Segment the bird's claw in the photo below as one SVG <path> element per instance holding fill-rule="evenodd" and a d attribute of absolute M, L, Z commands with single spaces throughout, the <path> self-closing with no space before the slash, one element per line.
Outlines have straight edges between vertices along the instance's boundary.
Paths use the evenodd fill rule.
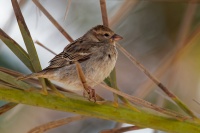
<path fill-rule="evenodd" d="M 88 87 L 86 91 L 88 96 L 88 100 L 90 101 L 94 100 L 92 101 L 96 102 L 96 95 L 95 90 L 90 87 Z M 86 96 L 85 91 L 84 90 L 83 95 L 85 98 Z"/>

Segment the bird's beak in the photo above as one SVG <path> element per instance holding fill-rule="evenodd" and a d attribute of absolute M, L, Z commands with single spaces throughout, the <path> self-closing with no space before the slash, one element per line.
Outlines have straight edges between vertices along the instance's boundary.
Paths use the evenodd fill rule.
<path fill-rule="evenodd" d="M 116 34 L 114 34 L 111 38 L 115 41 L 119 41 L 120 40 L 124 38 Z"/>

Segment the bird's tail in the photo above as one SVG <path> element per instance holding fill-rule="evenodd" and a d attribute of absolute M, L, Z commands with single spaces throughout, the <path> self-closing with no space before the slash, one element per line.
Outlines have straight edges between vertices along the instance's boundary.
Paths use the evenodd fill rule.
<path fill-rule="evenodd" d="M 32 74 L 20 76 L 16 79 L 19 80 L 23 80 L 36 77 L 39 77 L 39 74 L 37 73 L 32 73 Z"/>

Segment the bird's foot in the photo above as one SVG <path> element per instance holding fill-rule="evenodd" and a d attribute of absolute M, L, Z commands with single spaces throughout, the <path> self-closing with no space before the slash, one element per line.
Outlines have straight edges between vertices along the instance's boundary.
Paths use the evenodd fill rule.
<path fill-rule="evenodd" d="M 88 86 L 87 90 L 84 90 L 83 95 L 84 97 L 88 97 L 89 102 L 90 101 L 92 101 L 96 102 L 96 95 L 95 90 Z M 87 94 L 86 95 L 86 93 L 87 93 Z"/>

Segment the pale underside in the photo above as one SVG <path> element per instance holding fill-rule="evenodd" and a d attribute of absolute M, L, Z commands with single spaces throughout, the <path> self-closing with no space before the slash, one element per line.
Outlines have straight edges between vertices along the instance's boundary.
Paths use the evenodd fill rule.
<path fill-rule="evenodd" d="M 90 56 L 90 58 L 80 63 L 86 78 L 86 80 L 89 86 L 93 87 L 101 82 L 107 77 L 108 77 L 110 73 L 113 69 L 116 63 L 117 57 L 117 51 L 115 45 L 109 44 L 104 44 L 104 46 L 102 46 L 97 50 L 99 51 L 94 51 Z M 76 67 L 77 66 L 73 63 L 74 64 L 67 65 L 58 69 L 51 69 L 46 72 L 42 75 L 39 76 L 42 77 L 48 78 L 53 80 L 58 81 L 64 84 L 67 89 L 72 90 L 83 90 L 83 87 L 81 82 L 77 74 Z"/>

